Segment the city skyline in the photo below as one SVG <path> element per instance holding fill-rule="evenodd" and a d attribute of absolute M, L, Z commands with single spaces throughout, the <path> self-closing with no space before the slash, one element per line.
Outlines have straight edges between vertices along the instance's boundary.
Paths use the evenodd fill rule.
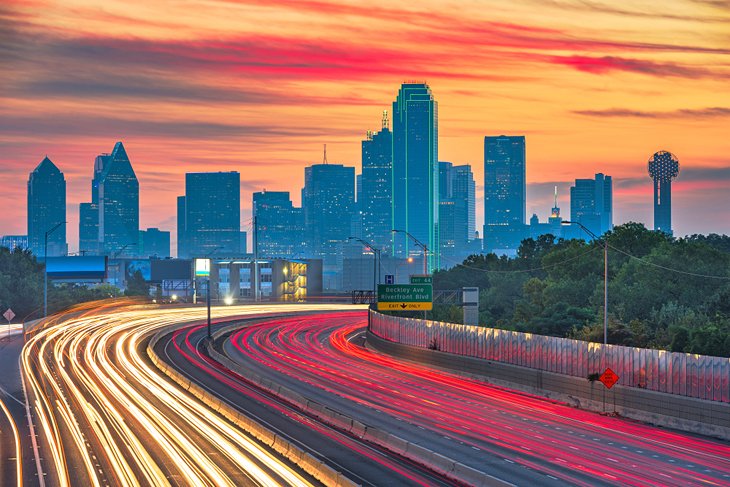
<path fill-rule="evenodd" d="M 348 3 L 305 4 L 248 2 L 211 8 L 208 3 L 191 4 L 183 18 L 157 22 L 159 8 L 108 2 L 105 12 L 84 1 L 73 9 L 42 1 L 34 7 L 11 1 L 0 14 L 2 25 L 7 27 L 8 77 L 3 95 L 0 166 L 8 183 L 2 195 L 2 234 L 25 234 L 24 179 L 46 153 L 64 173 L 68 183 L 67 215 L 70 250 L 77 248 L 78 205 L 87 201 L 88 172 L 94 156 L 118 139 L 124 141 L 140 181 L 140 228 L 175 229 L 175 197 L 180 194 L 185 172 L 238 170 L 242 175 L 242 220 L 251 215 L 251 193 L 265 189 L 290 191 L 297 207 L 303 180 L 302 168 L 319 160 L 322 142 L 329 144 L 330 160 L 359 168 L 360 142 L 367 130 L 375 130 L 381 111 L 389 108 L 396 86 L 406 79 L 427 80 L 440 104 L 438 159 L 473 166 L 478 202 L 483 200 L 480 140 L 486 135 L 515 134 L 527 136 L 527 215 L 549 216 L 554 184 L 559 185 L 560 205 L 565 209 L 571 181 L 599 172 L 614 176 L 614 222 L 639 221 L 652 229 L 651 180 L 646 177 L 645 160 L 660 149 L 672 152 L 682 161 L 682 173 L 673 185 L 673 228 L 676 235 L 730 231 L 723 190 L 730 181 L 729 142 L 723 137 L 730 111 L 720 100 L 727 99 L 727 25 L 730 11 L 717 4 L 678 0 L 661 6 L 570 2 L 544 5 L 535 13 L 535 2 L 526 1 L 484 9 L 462 4 L 458 10 L 427 2 L 418 11 L 385 4 L 367 8 Z M 353 34 L 340 25 L 343 15 L 356 20 L 362 28 Z M 465 28 L 443 32 L 443 22 L 457 23 Z M 185 83 L 173 74 L 182 68 L 190 71 Z M 477 228 L 481 228 L 483 209 L 477 204 Z M 317 25 L 317 38 L 306 31 L 308 25 Z M 248 21 L 239 14 L 255 10 Z"/>

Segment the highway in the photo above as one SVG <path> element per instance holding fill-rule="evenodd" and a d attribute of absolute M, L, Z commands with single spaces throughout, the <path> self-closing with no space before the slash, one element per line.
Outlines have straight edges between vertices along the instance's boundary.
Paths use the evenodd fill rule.
<path fill-rule="evenodd" d="M 364 312 L 336 313 L 274 319 L 241 329 L 217 345 L 232 359 L 248 368 L 335 410 L 342 411 L 367 424 L 374 424 L 410 441 L 417 442 L 505 481 L 520 485 L 730 485 L 730 444 L 719 441 L 580 410 L 549 400 L 406 362 L 362 348 L 360 341 L 367 318 Z"/>
<path fill-rule="evenodd" d="M 30 337 L 22 353 L 22 368 L 39 438 L 39 455 L 44 459 L 39 476 L 41 485 L 77 486 L 142 485 L 244 486 L 251 485 L 317 485 L 316 481 L 305 472 L 254 440 L 170 381 L 152 365 L 146 351 L 146 344 L 152 334 L 161 329 L 181 323 L 200 322 L 205 316 L 205 308 L 161 308 L 114 304 L 105 309 L 79 307 L 73 314 L 50 321 Z M 281 310 L 280 306 L 214 307 L 213 316 L 217 319 L 236 317 L 241 318 Z M 327 305 L 289 306 L 292 311 L 337 309 Z"/>
<path fill-rule="evenodd" d="M 210 359 L 205 353 L 206 327 L 202 325 L 191 325 L 177 330 L 158 343 L 156 351 L 166 362 L 206 389 L 208 393 L 223 400 L 231 407 L 242 412 L 325 463 L 360 485 L 377 486 L 421 485 L 428 486 L 454 485 L 447 480 L 422 467 L 327 425 L 255 386 L 244 378 L 233 373 Z M 259 320 L 247 320 L 244 325 L 251 326 Z M 288 319 L 284 316 L 275 319 Z"/>

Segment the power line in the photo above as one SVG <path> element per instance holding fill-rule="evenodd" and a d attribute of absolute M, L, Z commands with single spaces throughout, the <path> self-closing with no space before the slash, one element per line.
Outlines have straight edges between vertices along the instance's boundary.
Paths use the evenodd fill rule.
<path fill-rule="evenodd" d="M 700 274 L 667 267 L 656 263 L 645 260 L 643 258 L 637 257 L 624 251 L 610 245 L 607 246 L 612 249 L 618 252 L 647 265 L 648 265 L 665 270 L 677 273 L 694 277 L 698 277 L 715 279 L 726 280 L 730 280 L 730 276 L 723 276 Z"/>

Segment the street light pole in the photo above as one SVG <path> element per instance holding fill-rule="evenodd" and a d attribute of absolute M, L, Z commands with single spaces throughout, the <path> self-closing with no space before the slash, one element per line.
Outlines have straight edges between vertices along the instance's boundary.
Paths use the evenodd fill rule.
<path fill-rule="evenodd" d="M 47 255 L 48 239 L 49 235 L 53 233 L 59 227 L 67 222 L 63 221 L 58 223 L 53 227 L 45 232 L 44 237 L 44 312 L 43 316 L 46 317 L 47 315 L 47 296 L 48 292 L 47 275 Z"/>
<path fill-rule="evenodd" d="M 373 252 L 374 259 L 373 262 L 373 300 L 377 294 L 377 284 L 379 283 L 378 274 L 378 264 L 380 260 L 381 250 L 375 247 L 368 242 L 360 238 L 351 236 L 347 240 L 353 240 L 357 241 L 370 248 Z"/>
<path fill-rule="evenodd" d="M 576 224 L 584 231 L 596 240 L 603 240 L 604 260 L 604 338 L 603 343 L 607 346 L 608 322 L 608 246 L 608 242 L 606 237 L 601 238 L 596 235 L 581 223 L 579 222 L 563 221 L 562 224 Z"/>
<path fill-rule="evenodd" d="M 390 231 L 393 233 L 404 233 L 413 240 L 416 245 L 423 249 L 423 262 L 424 266 L 423 271 L 424 275 L 428 275 L 428 270 L 427 259 L 428 249 L 427 245 L 420 241 L 407 231 L 403 230 L 393 229 Z"/>

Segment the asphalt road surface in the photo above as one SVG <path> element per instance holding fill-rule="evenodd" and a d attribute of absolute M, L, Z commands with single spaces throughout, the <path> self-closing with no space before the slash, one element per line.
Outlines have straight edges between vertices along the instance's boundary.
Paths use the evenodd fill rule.
<path fill-rule="evenodd" d="M 364 312 L 340 312 L 272 320 L 234 332 L 220 347 L 233 360 L 295 391 L 368 424 L 375 425 L 506 481 L 519 485 L 730 485 L 730 445 L 726 442 L 655 427 L 637 422 L 575 409 L 560 403 L 410 363 L 366 349 L 356 343 L 368 320 Z"/>

